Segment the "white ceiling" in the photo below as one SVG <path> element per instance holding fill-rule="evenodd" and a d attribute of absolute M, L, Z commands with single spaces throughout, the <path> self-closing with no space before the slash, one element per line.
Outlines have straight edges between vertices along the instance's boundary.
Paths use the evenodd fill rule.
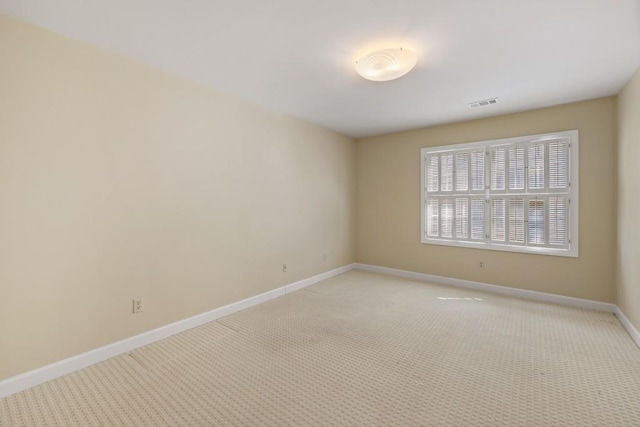
<path fill-rule="evenodd" d="M 183 76 L 273 110 L 289 114 L 353 137 L 360 137 L 518 111 L 616 94 L 640 65 L 640 0 L 216 0 L 0 0 L 1 12 Z M 360 78 L 353 68 L 355 58 L 371 49 L 402 46 L 418 51 L 418 66 L 402 79 L 377 84 Z M 471 110 L 468 102 L 499 96 L 500 104 Z"/>

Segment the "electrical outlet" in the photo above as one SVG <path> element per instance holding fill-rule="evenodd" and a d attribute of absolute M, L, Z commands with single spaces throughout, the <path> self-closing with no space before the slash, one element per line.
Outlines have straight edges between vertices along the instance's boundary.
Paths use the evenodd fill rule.
<path fill-rule="evenodd" d="M 326 261 L 327 260 L 327 256 L 326 253 L 323 253 L 323 261 Z"/>
<path fill-rule="evenodd" d="M 484 261 L 480 261 L 479 264 L 479 268 L 480 270 L 484 270 L 485 268 L 485 263 Z"/>
<path fill-rule="evenodd" d="M 142 312 L 144 308 L 144 303 L 143 299 L 133 299 L 133 311 L 134 315 L 136 313 Z"/>
<path fill-rule="evenodd" d="M 282 269 L 283 273 L 286 273 L 287 271 L 287 264 L 283 264 Z"/>

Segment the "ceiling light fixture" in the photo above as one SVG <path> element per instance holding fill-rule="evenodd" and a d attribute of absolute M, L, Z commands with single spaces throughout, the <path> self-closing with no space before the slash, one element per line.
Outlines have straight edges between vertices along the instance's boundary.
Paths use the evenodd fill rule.
<path fill-rule="evenodd" d="M 363 78 L 374 81 L 387 81 L 399 78 L 406 74 L 416 65 L 417 59 L 417 55 L 410 50 L 402 48 L 397 48 L 393 49 L 385 49 L 372 52 L 363 56 L 356 61 L 356 70 Z"/>

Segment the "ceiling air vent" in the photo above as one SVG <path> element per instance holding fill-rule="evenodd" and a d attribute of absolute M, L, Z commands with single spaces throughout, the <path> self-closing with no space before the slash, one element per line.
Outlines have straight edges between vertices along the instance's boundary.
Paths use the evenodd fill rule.
<path fill-rule="evenodd" d="M 469 103 L 470 108 L 474 108 L 486 106 L 496 104 L 498 103 L 498 98 L 490 98 L 492 99 L 488 99 Z"/>

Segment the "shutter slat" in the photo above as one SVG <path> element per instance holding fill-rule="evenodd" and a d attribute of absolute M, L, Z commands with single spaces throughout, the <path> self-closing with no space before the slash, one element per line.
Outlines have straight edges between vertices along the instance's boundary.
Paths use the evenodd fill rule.
<path fill-rule="evenodd" d="M 533 199 L 528 201 L 528 244 L 535 245 L 544 245 L 545 243 L 544 235 L 545 225 L 545 204 L 543 200 L 537 199 Z"/>
<path fill-rule="evenodd" d="M 504 198 L 496 198 L 491 200 L 491 240 L 496 241 L 505 242 L 506 232 L 506 214 L 505 210 L 506 204 Z"/>
<path fill-rule="evenodd" d="M 438 199 L 433 198 L 427 200 L 427 235 L 430 237 L 437 237 L 439 234 L 439 203 Z"/>
<path fill-rule="evenodd" d="M 456 186 L 456 191 L 468 191 L 469 181 L 469 152 L 458 152 L 455 156 Z"/>
<path fill-rule="evenodd" d="M 565 196 L 553 196 L 549 198 L 549 244 L 553 245 L 566 246 L 568 243 L 568 223 L 567 219 L 568 209 L 568 198 Z"/>
<path fill-rule="evenodd" d="M 427 170 L 426 174 L 427 184 L 427 192 L 437 192 L 439 189 L 439 156 L 435 155 L 427 157 Z"/>
<path fill-rule="evenodd" d="M 515 243 L 524 243 L 525 239 L 524 203 L 524 198 L 514 198 L 509 200 L 509 241 Z"/>
<path fill-rule="evenodd" d="M 567 188 L 568 184 L 568 174 L 569 170 L 568 165 L 568 154 L 569 146 L 567 141 L 553 141 L 549 143 L 549 187 L 555 189 L 560 189 Z"/>
<path fill-rule="evenodd" d="M 545 167 L 545 143 L 539 143 L 537 144 L 533 144 L 528 147 L 528 188 L 534 190 L 544 189 L 545 185 L 544 179 Z"/>
<path fill-rule="evenodd" d="M 469 201 L 468 198 L 456 198 L 455 203 L 456 201 L 456 238 L 463 239 L 468 239 L 469 229 L 469 218 L 468 205 Z"/>
<path fill-rule="evenodd" d="M 485 240 L 485 200 L 481 198 L 471 198 L 471 239 L 476 240 Z"/>
<path fill-rule="evenodd" d="M 491 190 L 505 190 L 506 160 L 506 149 L 503 147 L 494 147 L 491 151 Z"/>
<path fill-rule="evenodd" d="M 441 202 L 440 213 L 441 233 L 441 237 L 446 238 L 453 238 L 453 199 L 442 199 Z"/>
<path fill-rule="evenodd" d="M 471 152 L 471 191 L 480 191 L 485 189 L 485 150 L 479 151 L 480 150 Z"/>
<path fill-rule="evenodd" d="M 440 171 L 441 191 L 453 191 L 453 154 L 442 154 L 440 157 L 441 162 L 440 167 Z"/>
<path fill-rule="evenodd" d="M 514 146 L 509 149 L 509 190 L 524 190 L 525 174 L 525 149 L 521 146 Z"/>

